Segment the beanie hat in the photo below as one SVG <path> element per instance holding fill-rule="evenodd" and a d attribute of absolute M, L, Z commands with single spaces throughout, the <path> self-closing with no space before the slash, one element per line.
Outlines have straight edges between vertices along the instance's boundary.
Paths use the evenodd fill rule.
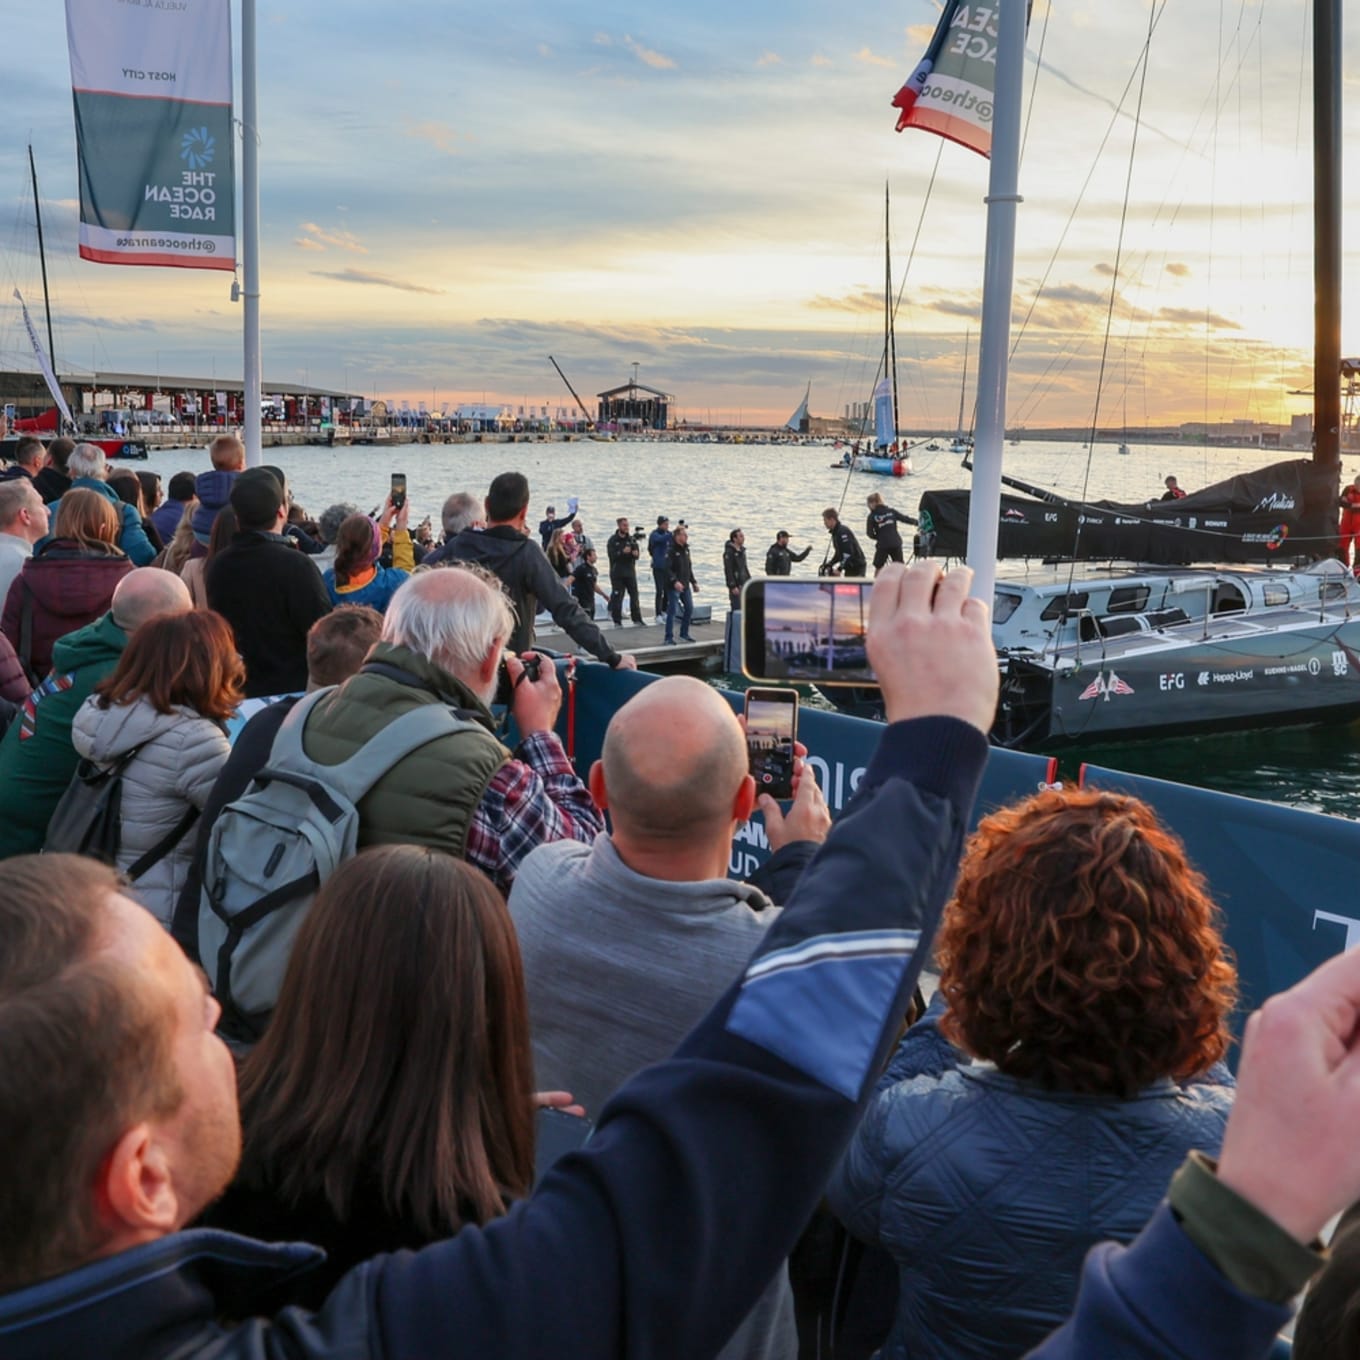
<path fill-rule="evenodd" d="M 274 475 L 262 468 L 253 468 L 237 474 L 230 492 L 230 501 L 242 530 L 261 530 L 272 529 L 279 510 L 284 502 L 283 490 Z"/>
<path fill-rule="evenodd" d="M 206 546 L 209 540 L 213 524 L 219 511 L 228 504 L 235 479 L 242 474 L 234 471 L 224 471 L 215 469 L 198 475 L 195 480 L 194 489 L 199 503 L 193 513 L 191 525 L 195 538 Z"/>

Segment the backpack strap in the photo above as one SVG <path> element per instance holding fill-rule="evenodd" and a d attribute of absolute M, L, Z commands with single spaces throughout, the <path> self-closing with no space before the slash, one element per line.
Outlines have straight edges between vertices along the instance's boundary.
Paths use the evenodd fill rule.
<path fill-rule="evenodd" d="M 194 825 L 200 816 L 200 810 L 191 804 L 176 825 L 153 846 L 129 866 L 125 873 L 129 881 L 135 882 L 153 866 L 168 855 L 179 843 Z"/>

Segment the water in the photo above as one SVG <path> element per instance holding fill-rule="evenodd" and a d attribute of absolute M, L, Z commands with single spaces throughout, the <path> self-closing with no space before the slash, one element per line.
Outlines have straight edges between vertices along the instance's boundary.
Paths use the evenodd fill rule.
<path fill-rule="evenodd" d="M 427 513 L 437 524 L 444 497 L 462 489 L 480 496 L 497 473 L 514 468 L 528 475 L 532 491 L 530 518 L 535 525 L 551 502 L 564 515 L 569 494 L 580 498 L 579 514 L 601 554 L 617 515 L 650 532 L 659 513 L 688 523 L 700 601 L 726 607 L 721 551 L 731 528 L 744 529 L 751 570 L 761 573 L 766 549 L 779 529 L 789 530 L 795 551 L 811 544 L 813 552 L 795 573 L 813 575 L 828 545 L 820 512 L 834 505 L 863 539 L 864 497 L 875 490 L 898 508 L 913 514 L 924 489 L 966 487 L 969 478 L 955 455 L 915 450 L 915 477 L 891 479 L 829 468 L 836 455 L 829 447 L 582 441 L 564 443 L 376 446 L 353 448 L 266 449 L 266 460 L 284 469 L 297 500 L 314 516 L 334 502 L 347 501 L 369 511 L 386 497 L 391 472 L 406 473 L 413 525 Z M 1062 754 L 1063 776 L 1073 779 L 1081 761 L 1352 817 L 1360 815 L 1360 726 L 1255 732 L 1076 749 Z M 1131 441 L 1130 455 L 1118 456 L 1114 443 L 1088 450 L 1077 444 L 1028 442 L 1005 448 L 1007 473 L 1067 495 L 1134 501 L 1160 496 L 1165 476 L 1173 473 L 1187 492 L 1293 454 L 1246 449 L 1212 450 L 1174 445 L 1140 445 Z M 168 477 L 177 470 L 204 471 L 209 462 L 201 450 L 156 450 L 144 465 Z M 1345 467 L 1343 481 L 1353 477 L 1360 467 Z"/>

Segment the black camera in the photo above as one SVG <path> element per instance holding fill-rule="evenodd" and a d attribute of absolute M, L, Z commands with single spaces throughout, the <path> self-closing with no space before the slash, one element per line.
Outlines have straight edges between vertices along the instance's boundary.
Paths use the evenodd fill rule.
<path fill-rule="evenodd" d="M 645 539 L 648 535 L 648 531 L 644 528 L 638 528 L 632 532 L 632 539 L 639 540 Z"/>
<path fill-rule="evenodd" d="M 541 673 L 542 658 L 536 655 L 520 658 L 524 670 L 518 680 L 512 681 L 506 659 L 502 659 L 498 671 L 497 689 L 493 699 L 493 705 L 507 707 L 511 705 L 514 690 L 518 683 L 526 681 L 532 683 L 537 681 Z"/>

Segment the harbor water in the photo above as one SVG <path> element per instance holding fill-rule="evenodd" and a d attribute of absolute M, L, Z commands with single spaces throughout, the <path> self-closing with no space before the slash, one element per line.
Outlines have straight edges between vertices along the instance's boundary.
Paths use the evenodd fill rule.
<path fill-rule="evenodd" d="M 551 503 L 564 515 L 569 495 L 580 499 L 579 515 L 599 551 L 602 578 L 606 575 L 604 544 L 620 515 L 634 528 L 651 532 L 659 513 L 688 523 L 695 572 L 701 587 L 695 603 L 712 603 L 716 617 L 727 608 L 721 553 L 730 529 L 743 528 L 751 572 L 761 574 L 765 550 L 778 530 L 788 529 L 794 550 L 813 549 L 794 574 L 814 576 L 828 544 L 820 512 L 833 505 L 863 540 L 866 495 L 875 490 L 899 510 L 913 514 L 925 489 L 967 487 L 969 478 L 957 455 L 914 449 L 914 476 L 894 479 L 830 468 L 838 454 L 828 446 L 579 440 L 566 442 L 265 449 L 265 460 L 284 469 L 296 499 L 313 516 L 339 501 L 370 511 L 384 500 L 393 471 L 406 474 L 413 527 L 427 514 L 438 529 L 439 509 L 446 495 L 463 489 L 481 497 L 495 474 L 511 469 L 526 473 L 532 489 L 530 519 L 535 525 Z M 1360 724 L 1166 739 L 1063 751 L 1062 776 L 1074 779 L 1081 761 L 1350 817 L 1360 816 Z M 1073 498 L 1132 502 L 1159 497 L 1168 473 L 1187 491 L 1299 454 L 1177 445 L 1141 445 L 1130 440 L 1127 456 L 1112 443 L 1089 450 L 1078 444 L 1025 442 L 1005 448 L 1007 473 Z M 202 471 L 209 465 L 203 449 L 154 451 L 144 466 L 168 478 L 178 470 Z M 643 560 L 639 590 L 646 603 L 651 582 Z M 1002 563 L 1000 575 L 1020 575 L 1023 563 Z M 1343 469 L 1343 481 L 1360 472 L 1351 459 Z"/>

